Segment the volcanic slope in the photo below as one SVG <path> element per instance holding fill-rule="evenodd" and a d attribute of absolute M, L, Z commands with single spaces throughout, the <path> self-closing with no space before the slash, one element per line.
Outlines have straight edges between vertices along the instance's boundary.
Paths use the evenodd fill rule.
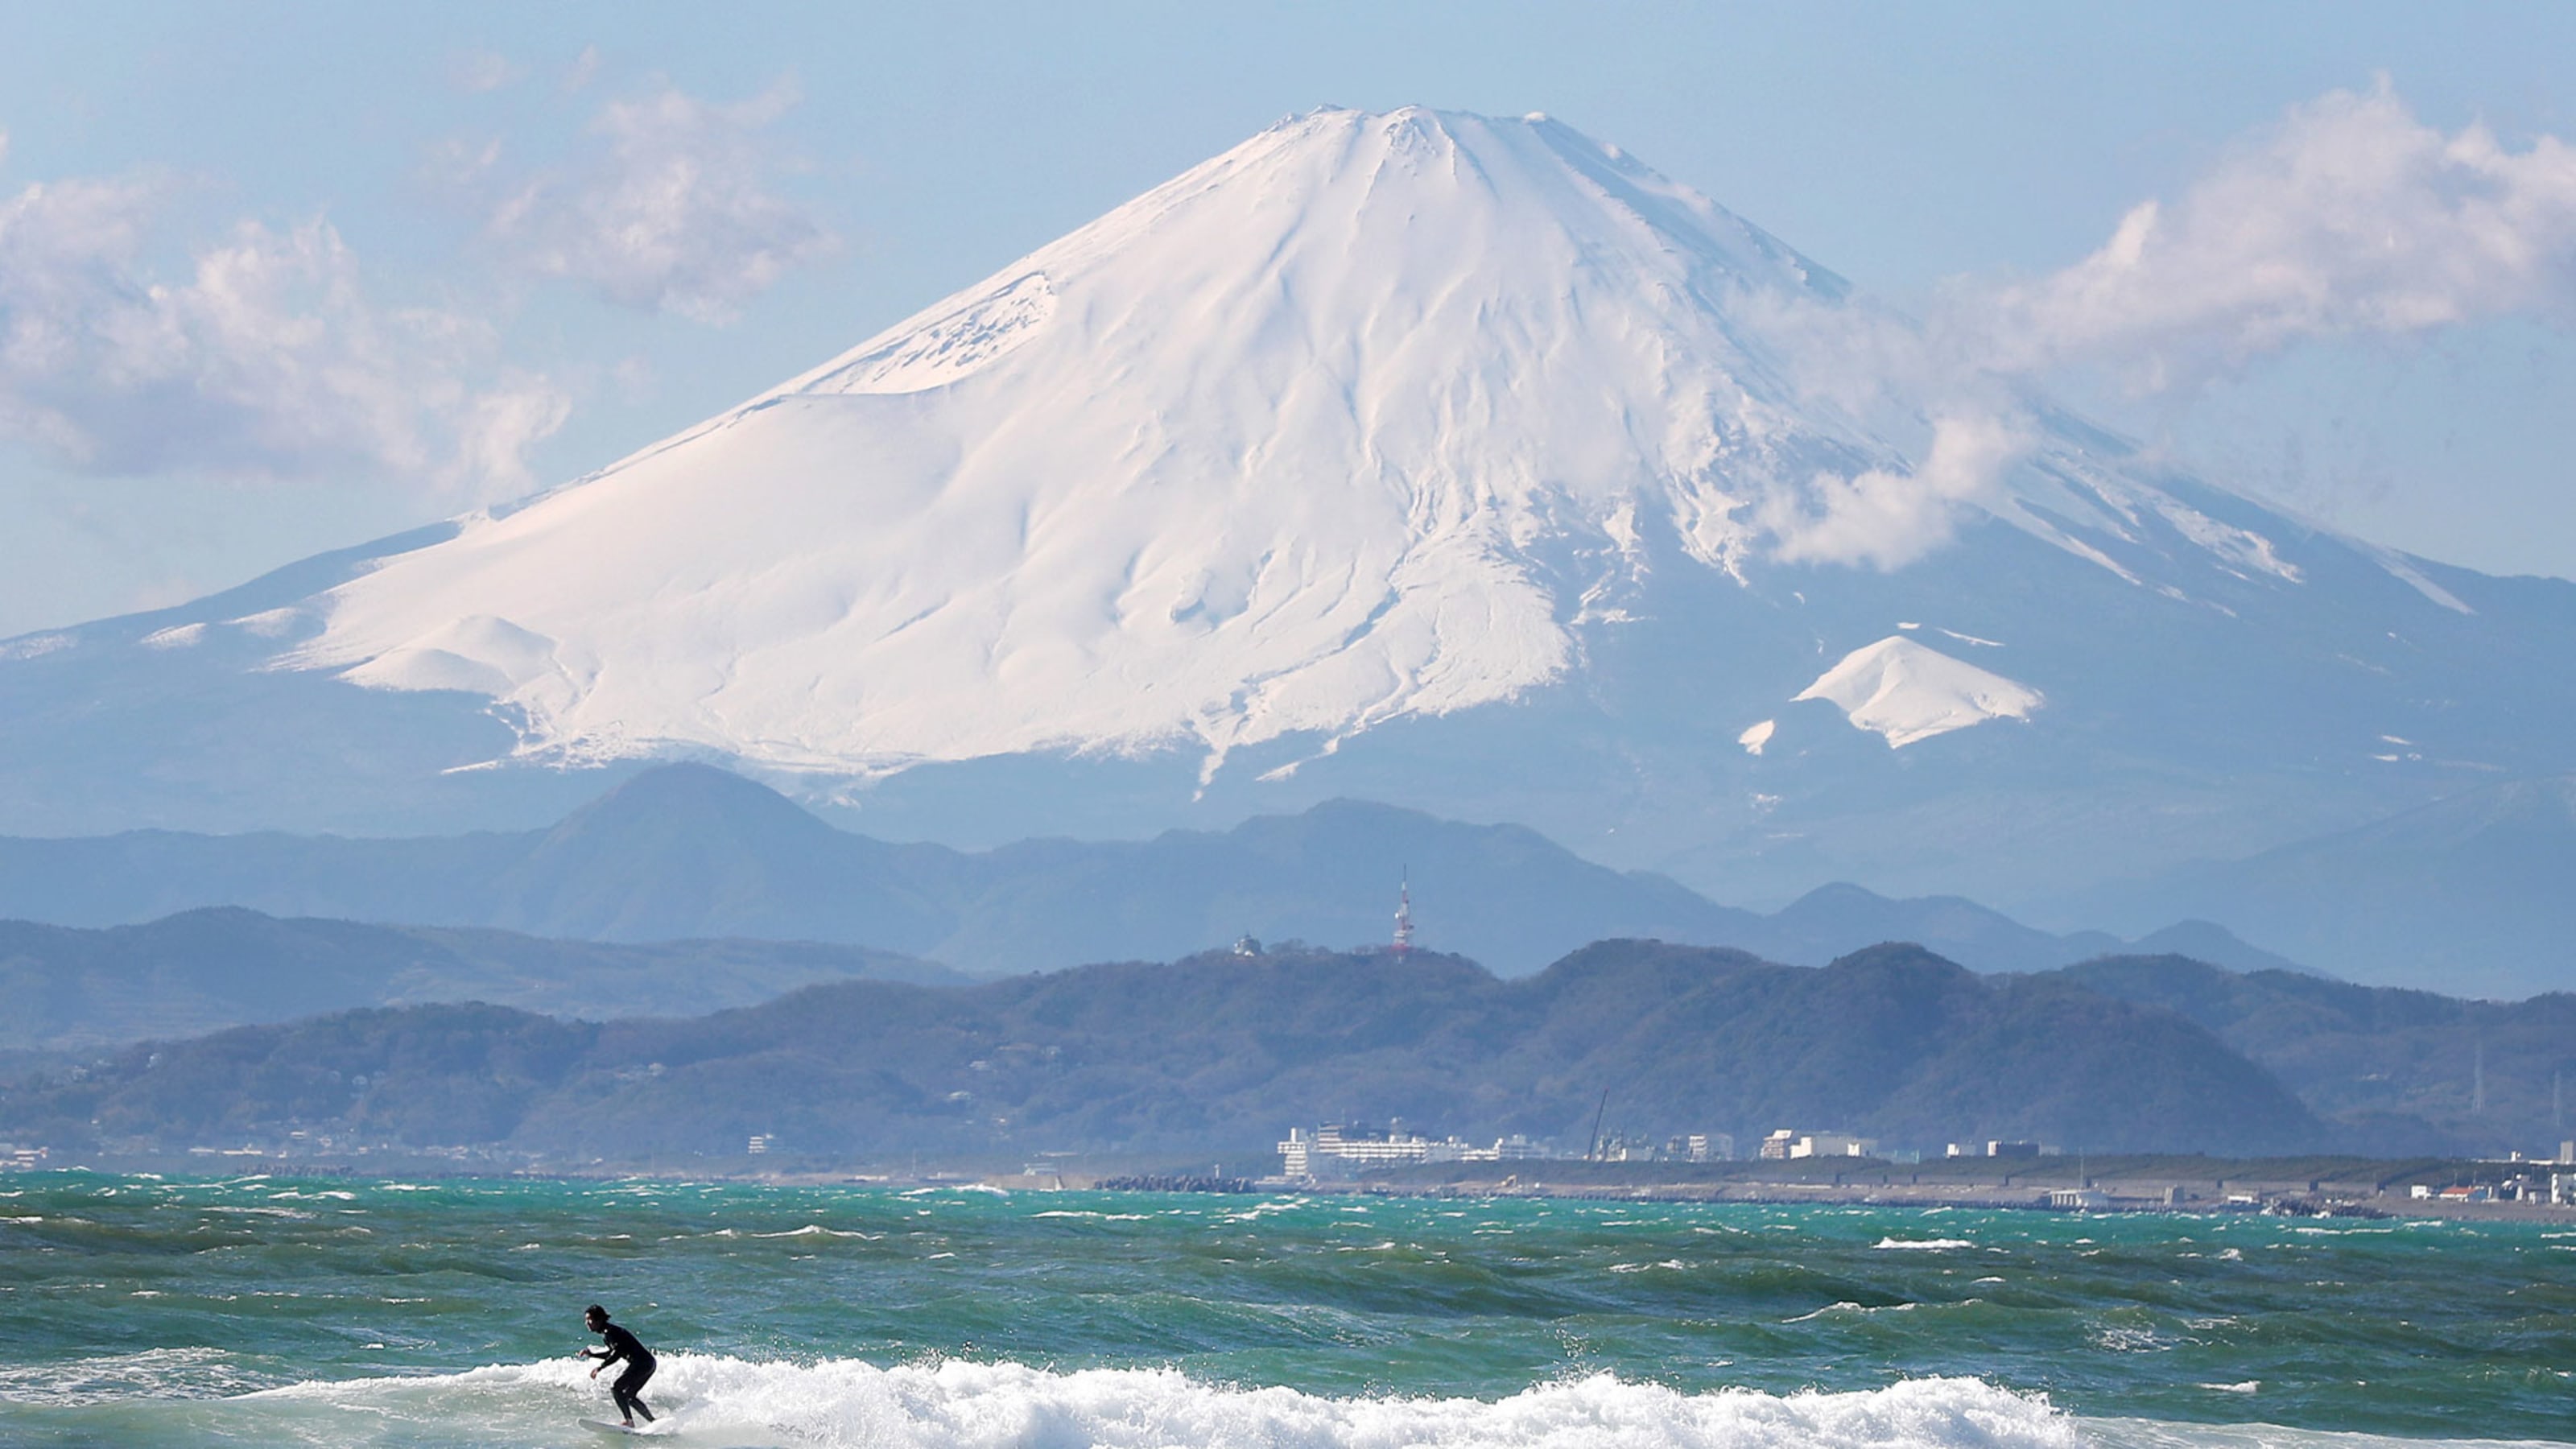
<path fill-rule="evenodd" d="M 1875 343 L 1908 330 L 1776 239 L 1562 123 L 1407 111 L 1296 116 L 768 394 L 555 491 L 189 607 L 0 645 L 0 830 L 57 835 L 143 825 L 411 830 L 535 822 L 571 796 L 557 768 L 680 754 L 719 757 L 860 807 L 871 832 L 975 845 L 1038 833 L 1139 834 L 1353 795 L 1473 820 L 1516 820 L 1614 866 L 1661 869 L 1723 898 L 1782 897 L 1831 878 L 2018 903 L 2199 857 L 2239 855 L 2423 802 L 2472 772 L 2529 775 L 2576 768 L 2576 743 L 2543 726 L 2575 709 L 2576 585 L 2479 577 L 2325 535 L 2140 457 L 2129 445 L 2028 397 L 1989 417 L 1874 371 Z"/>

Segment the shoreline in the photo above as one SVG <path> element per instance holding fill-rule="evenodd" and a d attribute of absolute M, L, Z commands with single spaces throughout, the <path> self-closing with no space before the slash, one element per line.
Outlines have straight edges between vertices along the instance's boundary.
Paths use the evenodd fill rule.
<path fill-rule="evenodd" d="M 2550 1203 L 2545 1196 L 2553 1174 L 2576 1178 L 2576 1165 L 2521 1161 L 2331 1158 L 2230 1159 L 2109 1155 L 2012 1159 L 1962 1158 L 1915 1164 L 1825 1159 L 1707 1164 L 1616 1164 L 1529 1162 L 1502 1173 L 1407 1169 L 1372 1175 L 1347 1185 L 1359 1191 L 1390 1189 L 1436 1196 L 1526 1196 L 1643 1201 L 1805 1204 L 2108 1213 L 2264 1214 L 2301 1217 L 2408 1218 L 2576 1223 L 2576 1203 Z M 2537 1186 L 2540 1196 L 2515 1198 L 2494 1190 L 2514 1181 Z M 2442 1197 L 2441 1190 L 2482 1185 L 2493 1195 Z M 2415 1197 L 2419 1184 L 2434 1195 Z"/>
<path fill-rule="evenodd" d="M 2284 1193 L 2250 1202 L 2193 1199 L 2175 1202 L 2152 1197 L 2108 1194 L 2103 1202 L 2068 1205 L 2052 1202 L 2045 1191 L 2021 1192 L 1938 1185 L 1836 1185 L 1787 1182 L 1752 1182 L 1723 1186 L 1644 1185 L 1621 1187 L 1593 1184 L 1495 1182 L 1415 1189 L 1359 1184 L 1327 1184 L 1263 1190 L 1374 1196 L 1420 1197 L 1433 1200 L 1511 1198 L 1658 1203 L 1842 1206 L 2107 1214 L 2226 1215 L 2393 1220 L 2433 1218 L 2468 1221 L 2576 1223 L 2576 1206 L 2506 1200 L 2465 1202 L 2390 1196 L 2351 1198 Z"/>
<path fill-rule="evenodd" d="M 1081 1191 L 1404 1197 L 1440 1200 L 1518 1198 L 1637 1202 L 2213 1215 L 2256 1215 L 2576 1224 L 2576 1203 L 2412 1196 L 2414 1184 L 2576 1175 L 2576 1165 L 2451 1159 L 2324 1159 L 2068 1158 L 2018 1159 L 2003 1173 L 1994 1159 L 1947 1159 L 1937 1164 L 1887 1164 L 1858 1159 L 1694 1164 L 1617 1164 L 1525 1159 L 1499 1175 L 1448 1167 L 1395 1169 L 1341 1181 L 1297 1181 L 1163 1172 L 1074 1169 L 1038 1176 L 963 1163 L 871 1171 L 863 1165 L 712 1160 L 693 1172 L 663 1161 L 545 1168 L 429 1157 L 371 1162 L 140 1157 L 96 1159 L 0 1172 L 0 1178 L 83 1172 L 222 1180 L 250 1177 L 310 1180 L 650 1181 L 905 1190 L 941 1188 L 1027 1193 Z"/>

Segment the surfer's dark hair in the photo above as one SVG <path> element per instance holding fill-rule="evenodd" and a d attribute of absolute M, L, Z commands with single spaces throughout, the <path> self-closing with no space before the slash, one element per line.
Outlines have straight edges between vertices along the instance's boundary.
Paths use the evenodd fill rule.
<path fill-rule="evenodd" d="M 609 1317 L 606 1309 L 595 1303 L 588 1306 L 585 1310 L 585 1317 L 604 1319 Z"/>

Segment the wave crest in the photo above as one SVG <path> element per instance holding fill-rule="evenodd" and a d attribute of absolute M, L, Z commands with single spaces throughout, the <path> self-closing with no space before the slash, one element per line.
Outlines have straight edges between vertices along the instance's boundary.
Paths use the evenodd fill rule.
<path fill-rule="evenodd" d="M 1338 1398 L 1289 1389 L 1217 1386 L 1169 1369 L 1096 1369 L 1060 1372 L 1011 1363 L 946 1362 L 882 1368 L 852 1359 L 800 1364 L 672 1353 L 646 1395 L 691 1441 L 730 1442 L 750 1436 L 777 1436 L 808 1444 L 913 1449 L 1015 1449 L 1099 1446 L 1103 1449 L 1403 1449 L 1409 1445 L 1464 1449 L 2079 1449 L 2077 1423 L 2039 1398 L 1960 1378 L 1915 1380 L 1874 1391 L 1777 1396 L 1744 1389 L 1695 1394 L 1603 1376 L 1536 1386 L 1497 1401 L 1419 1397 Z M 492 1367 L 434 1379 L 307 1383 L 252 1397 L 312 1409 L 328 1404 L 376 1418 L 436 1417 L 450 1428 L 473 1421 L 502 1434 L 590 1411 L 600 1391 L 577 1362 Z M 459 1397 L 475 1402 L 476 1415 L 461 1422 L 452 1412 Z"/>

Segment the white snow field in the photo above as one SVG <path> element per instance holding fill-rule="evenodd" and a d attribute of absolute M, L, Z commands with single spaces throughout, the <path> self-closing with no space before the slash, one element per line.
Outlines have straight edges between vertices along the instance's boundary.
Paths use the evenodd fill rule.
<path fill-rule="evenodd" d="M 1341 736 L 1402 715 L 1437 715 L 1509 699 L 1568 670 L 1584 594 L 1559 589 L 1546 555 L 1571 549 L 1595 586 L 1647 572 L 1646 528 L 1678 540 L 1682 565 L 1737 574 L 1766 544 L 1762 518 L 1834 464 L 1896 480 L 1928 433 L 1884 438 L 1785 383 L 1783 363 L 1736 313 L 1783 302 L 1840 307 L 1843 285 L 1752 226 L 1562 124 L 1407 111 L 1316 111 L 1274 128 L 772 392 L 640 454 L 354 580 L 329 599 L 327 630 L 293 659 L 386 690 L 470 690 L 514 705 L 530 752 L 587 761 L 698 746 L 766 766 L 871 776 L 919 762 L 1041 751 L 1199 747 L 1212 773 L 1231 749 L 1293 733 Z M 1979 504 L 2107 565 L 2050 521 L 2152 509 L 2228 560 L 2279 569 L 2270 542 L 2146 489 L 2114 483 L 2073 449 L 2054 446 Z M 1948 709 L 1883 731 L 1897 744 L 2027 706 Z"/>

